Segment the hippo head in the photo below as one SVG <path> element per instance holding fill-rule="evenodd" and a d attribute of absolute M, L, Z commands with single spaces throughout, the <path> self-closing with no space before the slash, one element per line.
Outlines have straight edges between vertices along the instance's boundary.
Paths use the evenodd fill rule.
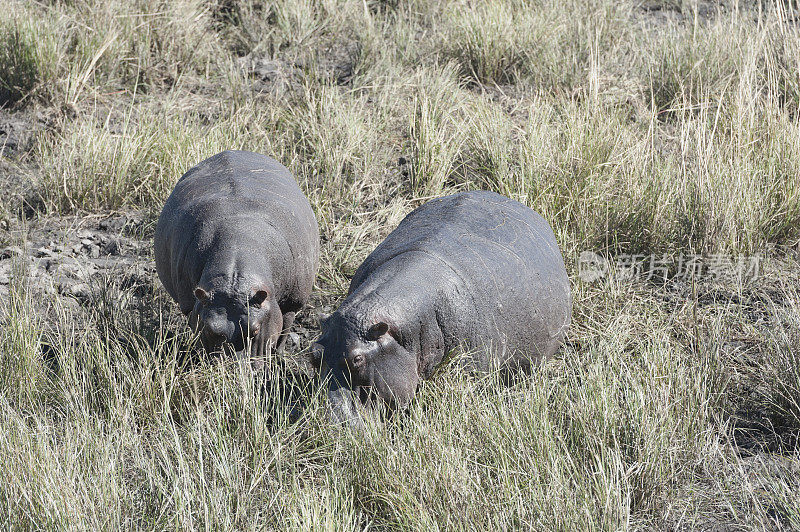
<path fill-rule="evenodd" d="M 280 311 L 266 286 L 258 285 L 250 289 L 239 290 L 228 287 L 198 286 L 194 292 L 196 301 L 192 316 L 192 326 L 199 334 L 204 347 L 209 352 L 220 352 L 227 346 L 231 346 L 239 356 L 245 356 L 248 345 L 252 346 L 252 356 L 263 357 L 268 353 L 269 347 L 276 341 L 281 329 L 280 318 L 275 331 L 275 312 L 280 317 Z"/>
<path fill-rule="evenodd" d="M 348 320 L 336 312 L 322 326 L 323 334 L 313 346 L 313 358 L 329 388 L 328 395 L 330 412 L 334 421 L 347 423 L 356 427 L 362 424 L 356 408 L 359 403 L 369 405 L 378 400 L 390 408 L 406 407 L 417 388 L 419 380 L 417 361 L 415 355 L 401 345 L 399 330 L 391 320 L 378 319 L 367 322 Z"/>

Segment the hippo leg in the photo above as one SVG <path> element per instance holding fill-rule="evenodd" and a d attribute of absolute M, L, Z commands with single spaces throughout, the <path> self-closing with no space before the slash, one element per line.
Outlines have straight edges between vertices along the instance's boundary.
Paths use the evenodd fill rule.
<path fill-rule="evenodd" d="M 276 345 L 276 352 L 283 352 L 283 349 L 287 340 L 289 331 L 294 323 L 295 317 L 295 312 L 287 312 L 283 314 L 283 323 L 281 335 Z"/>
<path fill-rule="evenodd" d="M 284 320 L 277 303 L 273 303 L 272 309 L 266 317 L 261 327 L 252 344 L 251 353 L 251 362 L 254 369 L 259 370 L 263 368 L 267 359 L 270 355 L 273 347 L 278 343 L 282 330 L 282 325 Z"/>

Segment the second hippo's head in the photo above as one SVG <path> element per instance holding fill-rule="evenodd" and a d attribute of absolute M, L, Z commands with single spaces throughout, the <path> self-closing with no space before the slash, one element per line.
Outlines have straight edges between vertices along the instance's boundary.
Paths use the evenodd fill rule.
<path fill-rule="evenodd" d="M 322 336 L 313 346 L 313 357 L 323 379 L 327 381 L 330 413 L 334 421 L 360 425 L 356 405 L 369 403 L 378 399 L 391 408 L 406 406 L 415 393 L 419 380 L 417 356 L 401 345 L 402 338 L 399 330 L 393 321 L 383 318 L 368 320 L 353 320 L 337 311 L 322 324 Z"/>

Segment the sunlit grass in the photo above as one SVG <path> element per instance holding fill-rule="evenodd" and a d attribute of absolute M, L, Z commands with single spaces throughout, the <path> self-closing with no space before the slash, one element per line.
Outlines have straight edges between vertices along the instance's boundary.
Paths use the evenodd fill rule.
<path fill-rule="evenodd" d="M 84 215 L 136 208 L 152 223 L 175 182 L 188 168 L 223 149 L 246 149 L 273 156 L 293 171 L 321 223 L 322 258 L 313 305 L 336 306 L 357 266 L 406 214 L 432 197 L 467 189 L 495 190 L 531 206 L 552 224 L 573 280 L 575 307 L 568 342 L 554 359 L 508 385 L 498 375 L 470 376 L 449 365 L 423 386 L 408 412 L 368 423 L 364 433 L 342 431 L 325 420 L 323 387 L 281 374 L 269 381 L 236 364 L 183 364 L 190 341 L 184 320 L 158 285 L 141 307 L 128 306 L 127 290 L 108 280 L 103 297 L 77 305 L 28 281 L 20 264 L 0 311 L 0 523 L 16 529 L 469 529 L 604 530 L 736 527 L 755 530 L 798 526 L 797 445 L 800 423 L 797 268 L 792 252 L 800 239 L 800 149 L 798 56 L 800 34 L 784 1 L 756 10 L 725 8 L 703 16 L 693 2 L 661 2 L 666 18 L 636 2 L 357 0 L 252 1 L 12 2 L 0 14 L 0 98 L 23 116 L 45 113 L 48 124 L 20 163 L 33 178 L 27 198 L 38 216 Z M 753 282 L 637 283 L 616 276 L 588 285 L 575 276 L 575 256 L 586 249 L 608 254 L 766 254 L 775 271 Z M 267 74 L 241 68 L 248 60 L 264 60 L 286 76 L 279 90 L 253 91 L 272 82 Z M 743 408 L 757 409 L 762 419 L 754 430 L 741 424 Z M 757 442 L 746 451 L 736 446 L 743 434 Z"/>

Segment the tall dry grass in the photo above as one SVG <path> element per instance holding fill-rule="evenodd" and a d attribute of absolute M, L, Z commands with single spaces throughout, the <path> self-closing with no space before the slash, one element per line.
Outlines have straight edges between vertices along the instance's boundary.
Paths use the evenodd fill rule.
<path fill-rule="evenodd" d="M 236 365 L 182 366 L 182 354 L 191 343 L 173 306 L 152 278 L 153 293 L 141 308 L 128 304 L 129 290 L 110 280 L 103 295 L 78 308 L 57 295 L 44 298 L 20 271 L 2 308 L 0 351 L 0 522 L 15 529 L 263 529 L 418 529 L 527 528 L 543 530 L 737 527 L 741 529 L 799 528 L 796 437 L 800 430 L 796 343 L 798 318 L 794 248 L 800 239 L 800 86 L 796 5 L 780 2 L 753 8 L 741 3 L 662 2 L 645 9 L 639 2 L 278 0 L 11 2 L 0 15 L 0 99 L 20 116 L 46 112 L 53 123 L 17 161 L 34 176 L 32 200 L 42 217 L 140 208 L 153 220 L 176 180 L 189 167 L 222 149 L 247 149 L 271 155 L 290 167 L 310 199 L 320 223 L 324 249 L 314 305 L 336 305 L 357 265 L 405 214 L 431 197 L 466 189 L 491 189 L 524 202 L 551 221 L 573 277 L 575 307 L 569 340 L 558 357 L 507 386 L 496 375 L 466 376 L 449 366 L 423 387 L 408 413 L 370 424 L 362 435 L 327 425 L 318 383 L 264 378 Z M 575 257 L 585 249 L 607 254 L 765 253 L 770 271 L 751 284 L 732 281 L 645 283 L 613 275 L 593 285 L 575 276 Z M 746 426 L 741 417 L 758 410 L 761 422 Z M 306 405 L 301 421 L 294 421 L 298 401 Z"/>

